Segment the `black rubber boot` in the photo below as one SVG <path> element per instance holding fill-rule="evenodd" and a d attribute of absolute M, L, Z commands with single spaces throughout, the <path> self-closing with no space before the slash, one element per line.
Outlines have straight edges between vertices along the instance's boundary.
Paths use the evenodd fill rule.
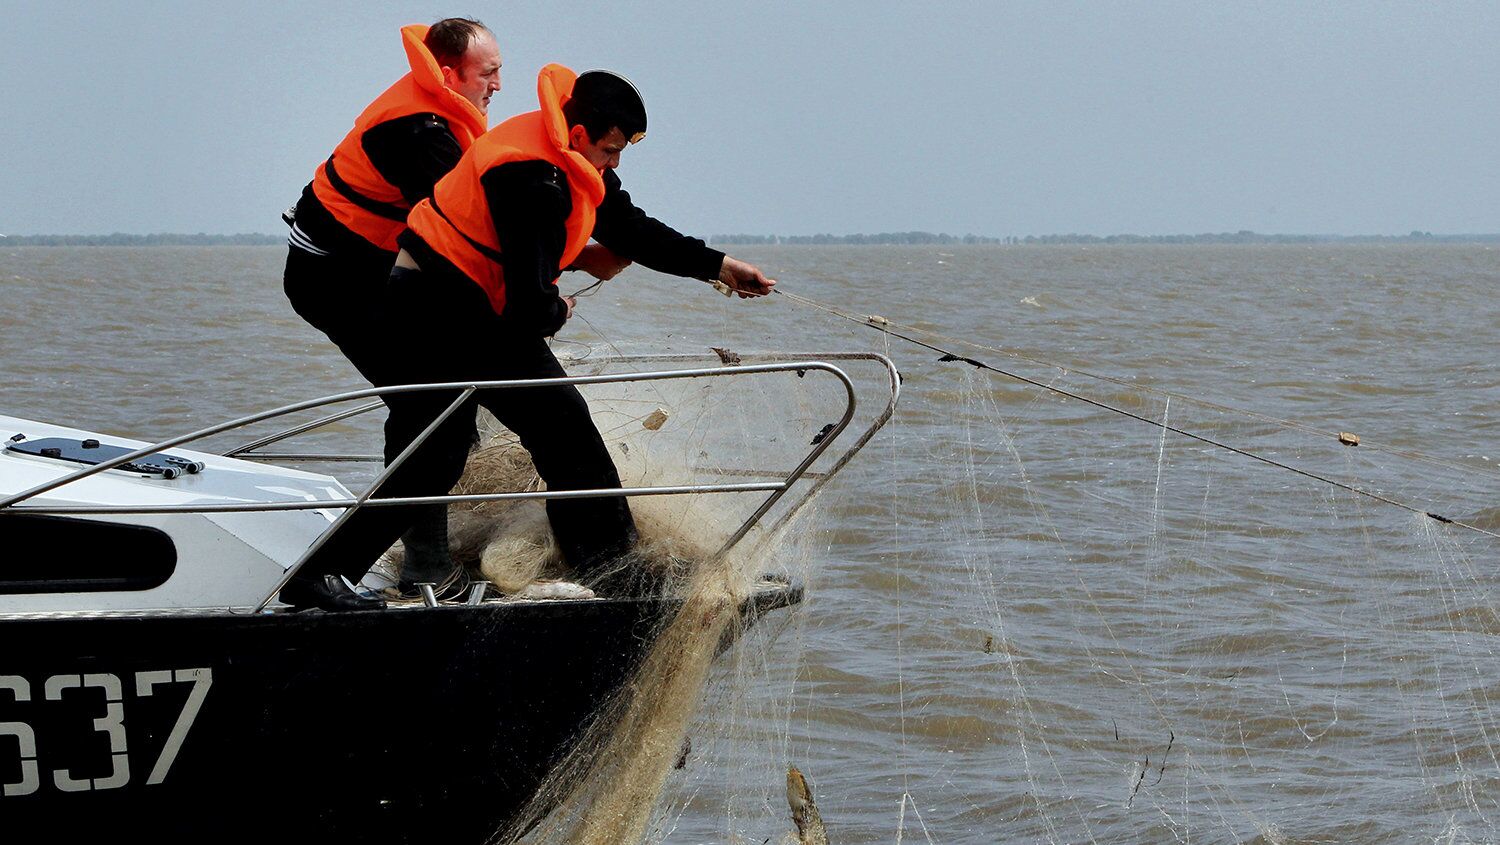
<path fill-rule="evenodd" d="M 415 593 L 417 584 L 429 582 L 439 587 L 452 578 L 455 568 L 449 552 L 446 504 L 421 505 L 417 517 L 402 538 L 405 554 L 397 588 L 403 593 Z"/>

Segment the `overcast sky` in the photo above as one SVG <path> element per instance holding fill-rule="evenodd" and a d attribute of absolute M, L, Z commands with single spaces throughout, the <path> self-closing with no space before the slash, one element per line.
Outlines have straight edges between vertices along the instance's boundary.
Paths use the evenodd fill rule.
<path fill-rule="evenodd" d="M 496 31 L 504 58 L 503 89 L 491 103 L 491 123 L 536 107 L 535 72 L 548 61 L 618 70 L 636 81 L 650 110 L 650 137 L 626 152 L 620 173 L 639 206 L 691 233 L 811 234 L 919 230 L 999 236 L 1073 232 L 1161 234 L 1249 229 L 1269 233 L 1379 234 L 1500 232 L 1500 2 L 922 2 L 527 2 L 180 2 L 0 2 L 0 233 L 277 232 L 279 217 L 365 105 L 406 70 L 398 26 L 454 14 L 476 16 Z"/>

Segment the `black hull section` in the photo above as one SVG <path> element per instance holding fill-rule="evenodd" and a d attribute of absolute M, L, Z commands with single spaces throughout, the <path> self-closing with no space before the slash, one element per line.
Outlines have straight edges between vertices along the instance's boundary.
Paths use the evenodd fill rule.
<path fill-rule="evenodd" d="M 0 684 L 0 840 L 72 842 L 93 836 L 139 835 L 151 842 L 484 842 L 509 822 L 601 703 L 621 688 L 671 607 L 660 601 L 627 600 L 460 606 L 335 614 L 5 620 Z"/>

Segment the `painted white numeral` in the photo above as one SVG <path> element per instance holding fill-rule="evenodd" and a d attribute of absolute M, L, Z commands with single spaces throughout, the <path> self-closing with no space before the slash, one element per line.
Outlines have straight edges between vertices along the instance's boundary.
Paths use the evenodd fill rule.
<path fill-rule="evenodd" d="M 150 671 L 144 671 L 136 673 L 137 695 L 142 697 L 152 695 L 154 686 L 159 683 L 182 682 L 192 681 L 194 685 L 158 759 L 148 777 L 147 785 L 162 784 L 175 759 L 212 683 L 211 667 L 189 669 Z"/>
<path fill-rule="evenodd" d="M 3 784 L 3 789 L 0 793 L 6 796 L 23 796 L 36 792 L 40 785 L 40 780 L 36 755 L 36 746 L 34 734 L 30 726 L 22 722 L 0 722 L 0 736 L 15 736 L 19 742 L 22 776 L 20 782 Z M 0 690 L 9 690 L 17 702 L 30 701 L 30 685 L 25 679 L 17 676 L 0 676 Z"/>
<path fill-rule="evenodd" d="M 105 712 L 93 720 L 93 730 L 108 735 L 112 764 L 110 775 L 102 778 L 78 778 L 66 769 L 53 770 L 53 782 L 58 789 L 67 792 L 116 789 L 129 784 L 130 770 L 124 721 L 123 689 L 119 678 L 112 674 L 99 673 L 82 675 L 53 675 L 44 684 L 45 700 L 60 701 L 67 690 L 97 687 L 105 692 Z M 148 786 L 163 783 L 212 685 L 212 669 L 204 668 L 136 672 L 137 697 L 151 696 L 157 684 L 192 682 L 193 686 L 148 778 Z M 0 722 L 0 737 L 13 736 L 18 740 L 22 779 L 17 782 L 0 784 L 0 797 L 23 796 L 36 792 L 40 785 L 35 734 L 31 726 L 23 722 Z M 31 686 L 24 677 L 0 675 L 0 691 L 9 691 L 16 702 L 31 701 Z"/>
<path fill-rule="evenodd" d="M 107 778 L 87 779 L 74 778 L 68 771 L 61 769 L 53 771 L 54 782 L 58 789 L 67 792 L 113 789 L 124 786 L 129 781 L 129 767 L 123 718 L 122 685 L 115 675 L 102 673 L 85 675 L 54 675 L 45 682 L 45 696 L 47 700 L 60 700 L 65 689 L 99 687 L 105 691 L 106 701 L 105 715 L 94 720 L 94 729 L 109 735 L 112 764 L 111 774 Z"/>

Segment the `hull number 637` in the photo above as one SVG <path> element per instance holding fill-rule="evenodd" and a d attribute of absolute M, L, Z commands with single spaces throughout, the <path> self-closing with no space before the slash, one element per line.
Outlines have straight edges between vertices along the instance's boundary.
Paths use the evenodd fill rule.
<path fill-rule="evenodd" d="M 42 684 L 42 701 L 61 701 L 64 692 L 71 689 L 98 688 L 104 691 L 104 712 L 93 719 L 92 730 L 108 735 L 110 773 L 104 777 L 78 777 L 65 768 L 50 771 L 52 785 L 64 792 L 117 789 L 127 785 L 131 778 L 131 764 L 125 728 L 124 688 L 119 677 L 113 674 L 54 674 Z M 134 676 L 136 698 L 152 696 L 157 686 L 176 683 L 193 684 L 183 707 L 145 782 L 149 785 L 161 784 L 165 779 L 198 713 L 212 683 L 211 668 L 139 671 Z M 0 722 L 0 749 L 14 746 L 5 737 L 15 737 L 19 744 L 20 780 L 0 785 L 0 797 L 24 796 L 37 792 L 43 783 L 38 763 L 36 734 L 30 724 L 18 721 Z M 33 687 L 26 678 L 13 675 L 0 675 L 0 696 L 10 695 L 17 702 L 32 701 Z M 14 766 L 3 766 L 0 770 L 16 771 Z"/>

